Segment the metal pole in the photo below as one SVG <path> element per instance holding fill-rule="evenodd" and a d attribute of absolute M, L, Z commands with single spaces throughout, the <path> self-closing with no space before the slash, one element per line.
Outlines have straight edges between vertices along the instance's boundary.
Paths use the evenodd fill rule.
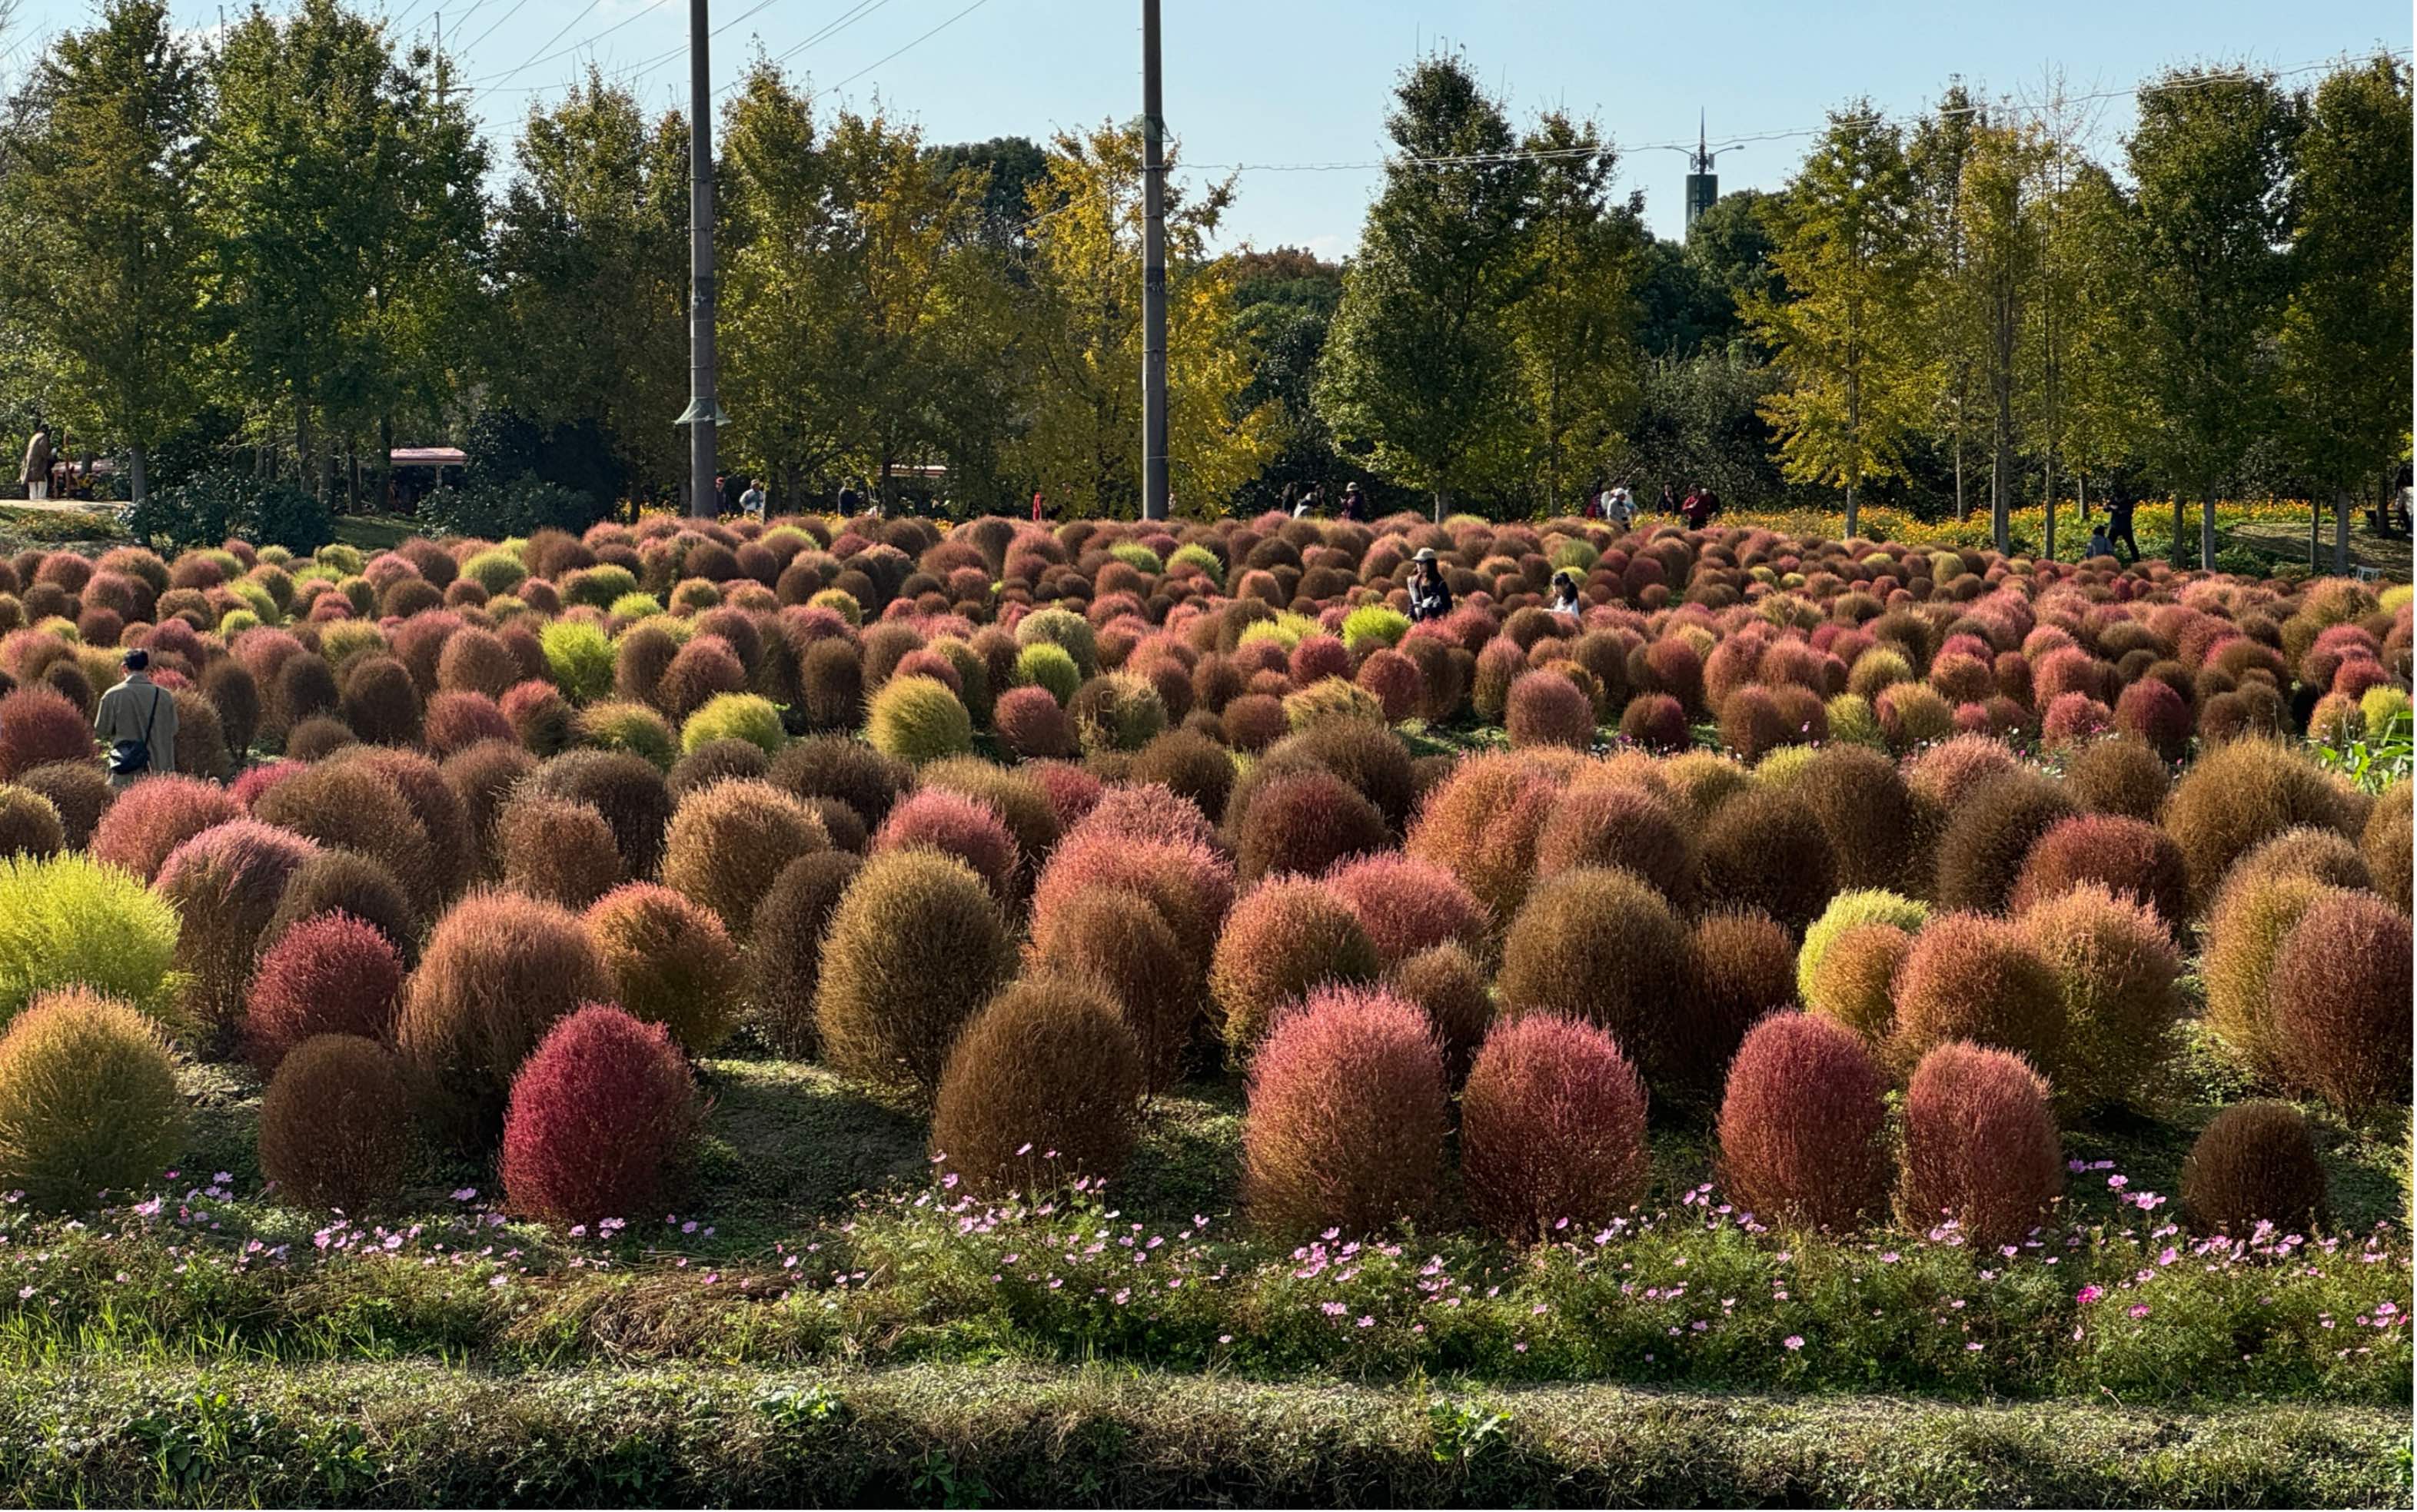
<path fill-rule="evenodd" d="M 1143 0 L 1145 194 L 1143 323 L 1143 392 L 1144 467 L 1142 514 L 1148 520 L 1164 520 L 1168 511 L 1163 138 L 1159 0 Z"/>
<path fill-rule="evenodd" d="M 682 421 L 691 427 L 690 516 L 709 517 L 720 511 L 715 489 L 717 424 L 721 416 L 716 396 L 715 363 L 716 283 L 713 244 L 714 217 L 707 0 L 690 0 L 692 98 L 691 141 L 692 207 L 691 404 Z"/>

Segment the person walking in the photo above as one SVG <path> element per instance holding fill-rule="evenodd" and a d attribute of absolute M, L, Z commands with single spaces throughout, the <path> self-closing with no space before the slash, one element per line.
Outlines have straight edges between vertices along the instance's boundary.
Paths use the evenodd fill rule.
<path fill-rule="evenodd" d="M 759 480 L 751 477 L 739 498 L 739 509 L 742 515 L 760 520 L 764 517 L 767 505 L 767 497 Z"/>
<path fill-rule="evenodd" d="M 127 650 L 122 659 L 124 680 L 100 696 L 94 729 L 106 753 L 104 759 L 111 786 L 121 791 L 145 776 L 175 772 L 177 715 L 172 695 L 147 677 L 149 656 L 144 648 Z"/>
<path fill-rule="evenodd" d="M 2119 545 L 2128 548 L 2130 553 L 2128 565 L 2136 565 L 2140 557 L 2140 551 L 2134 535 L 2134 516 L 2137 502 L 2127 486 L 2118 484 L 2109 497 L 2104 527 L 2110 544 L 2107 554 L 2116 555 L 2114 546 Z"/>
<path fill-rule="evenodd" d="M 25 498 L 32 503 L 48 499 L 53 461 L 53 450 L 47 422 L 38 422 L 28 444 L 21 469 L 20 482 L 25 487 Z"/>
<path fill-rule="evenodd" d="M 1636 511 L 1633 496 L 1625 484 L 1617 484 L 1607 492 L 1604 518 L 1617 529 L 1623 532 L 1633 528 Z"/>
<path fill-rule="evenodd" d="M 1442 576 L 1437 554 L 1433 548 L 1422 548 L 1415 554 L 1413 569 L 1408 588 L 1410 602 L 1410 617 L 1415 621 L 1438 620 L 1450 614 L 1453 607 L 1452 594 Z"/>
<path fill-rule="evenodd" d="M 1354 522 L 1364 522 L 1367 517 L 1366 501 L 1360 483 L 1355 479 L 1346 484 L 1343 502 L 1342 519 Z"/>

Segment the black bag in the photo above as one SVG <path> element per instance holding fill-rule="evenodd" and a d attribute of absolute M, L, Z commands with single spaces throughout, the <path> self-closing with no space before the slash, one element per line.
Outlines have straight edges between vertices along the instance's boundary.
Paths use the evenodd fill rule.
<path fill-rule="evenodd" d="M 113 745 L 107 760 L 108 770 L 114 776 L 131 776 L 148 772 L 151 763 L 149 740 L 160 700 L 168 696 L 164 690 L 155 689 L 155 697 L 149 708 L 143 737 L 139 739 L 121 739 Z"/>

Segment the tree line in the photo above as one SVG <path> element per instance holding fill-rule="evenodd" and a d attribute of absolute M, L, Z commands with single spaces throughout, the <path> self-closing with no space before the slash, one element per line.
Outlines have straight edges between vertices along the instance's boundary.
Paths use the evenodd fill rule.
<path fill-rule="evenodd" d="M 1725 195 L 1679 242 L 1654 238 L 1599 126 L 1550 110 L 1521 125 L 1454 54 L 1406 68 L 1385 122 L 1395 150 L 1349 262 L 1214 245 L 1235 180 L 1174 192 L 1168 212 L 1172 489 L 1180 512 L 1267 506 L 1289 484 L 1363 477 L 1380 504 L 1558 511 L 1612 480 L 1847 510 L 1877 501 L 1934 515 L 1990 507 L 2001 537 L 2020 503 L 2124 487 L 2202 500 L 2258 486 L 2316 495 L 2374 487 L 2409 454 L 2409 77 L 2394 58 L 2344 66 L 2304 90 L 2250 71 L 2173 72 L 2143 84 L 2120 163 L 2092 161 L 2080 112 L 2055 98 L 2019 109 L 1956 86 L 1910 125 L 1853 102 L 1834 113 L 1782 190 Z M 478 488 L 570 513 L 678 498 L 685 472 L 688 125 L 593 73 L 524 120 L 504 164 L 492 161 L 450 59 L 333 0 L 246 13 L 206 44 L 180 38 L 160 0 L 109 0 L 91 27 L 52 38 L 0 125 L 0 409 L 21 428 L 38 412 L 121 461 L 136 496 L 232 463 L 332 503 L 374 505 L 395 444 L 463 444 Z M 1038 491 L 1059 514 L 1132 513 L 1139 497 L 1141 139 L 1137 123 L 974 144 L 937 144 L 881 111 L 829 110 L 775 66 L 758 63 L 721 104 L 717 141 L 723 461 L 788 507 L 811 507 L 845 484 L 964 509 L 1015 509 Z"/>

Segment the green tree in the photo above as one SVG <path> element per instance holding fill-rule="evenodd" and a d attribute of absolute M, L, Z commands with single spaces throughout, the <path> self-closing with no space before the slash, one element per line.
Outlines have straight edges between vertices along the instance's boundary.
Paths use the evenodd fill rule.
<path fill-rule="evenodd" d="M 1460 58 L 1438 56 L 1422 61 L 1404 75 L 1387 126 L 1399 155 L 1387 168 L 1385 188 L 1368 214 L 1319 370 L 1315 404 L 1342 446 L 1393 481 L 1432 493 L 1438 519 L 1454 493 L 1495 485 L 1517 464 L 1519 365 L 1512 323 L 1531 266 L 1524 253 L 1538 167 L 1512 154 L 1517 143 L 1500 104 L 1486 95 Z"/>
<path fill-rule="evenodd" d="M 2085 162 L 2077 167 L 2048 205 L 2050 268 L 2044 286 L 2043 311 L 2060 354 L 2056 362 L 2055 417 L 2045 423 L 2073 475 L 2085 520 L 2091 478 L 2110 480 L 2140 456 L 2151 419 L 2138 327 L 2131 317 L 2137 242 L 2133 205 L 2104 168 Z"/>
<path fill-rule="evenodd" d="M 1962 82 L 1951 83 L 1935 110 L 1917 123 L 1908 148 L 1908 168 L 1913 182 L 1915 234 L 1920 238 L 1919 319 L 1913 328 L 1931 432 L 1942 435 L 1952 462 L 1954 515 L 1959 522 L 1969 516 L 1965 461 L 1973 433 L 1984 320 L 1974 281 L 1968 234 L 1970 219 L 1965 210 L 1966 171 L 1983 112 Z"/>
<path fill-rule="evenodd" d="M 1638 400 L 1634 343 L 1638 311 L 1633 293 L 1634 240 L 1607 201 L 1617 157 L 1590 123 L 1578 124 L 1560 113 L 1548 113 L 1522 144 L 1541 159 L 1525 254 L 1524 294 L 1510 319 L 1529 427 L 1527 471 L 1532 502 L 1547 514 L 1572 507 L 1571 493 L 1601 478 L 1624 446 L 1624 430 Z"/>
<path fill-rule="evenodd" d="M 2021 340 L 2040 269 L 2041 237 L 2037 202 L 2045 159 L 2035 130 L 2019 124 L 1986 123 L 1976 128 L 1964 166 L 1959 213 L 1981 332 L 1980 370 L 1988 403 L 1991 444 L 1991 516 L 1993 543 L 2000 552 L 2010 551 L 2010 520 L 2015 471 L 2017 386 L 2025 355 Z"/>
<path fill-rule="evenodd" d="M 1847 536 L 1860 533 L 1858 492 L 1865 481 L 1897 475 L 1900 444 L 1913 421 L 1919 402 L 1919 353 L 1910 329 L 1922 251 L 1913 228 L 1914 194 L 1900 132 L 1862 101 L 1831 115 L 1831 125 L 1791 181 L 1773 260 L 1792 299 L 1756 298 L 1746 307 L 1749 321 L 1774 350 L 1785 382 L 1764 412 L 1778 432 L 1784 473 L 1791 480 L 1843 488 Z"/>
<path fill-rule="evenodd" d="M 1241 399 L 1248 406 L 1273 401 L 1282 421 L 1279 450 L 1253 485 L 1264 503 L 1275 505 L 1284 485 L 1324 479 L 1337 461 L 1332 437 L 1314 404 L 1314 378 L 1342 295 L 1344 269 L 1298 248 L 1280 248 L 1269 252 L 1244 251 L 1235 255 L 1237 328 L 1251 345 L 1254 375 Z"/>
<path fill-rule="evenodd" d="M 62 35 L 47 50 L 0 160 L 0 303 L 42 355 L 48 402 L 71 426 L 126 450 L 131 498 L 146 498 L 149 450 L 194 413 L 205 238 L 194 194 L 205 81 L 193 53 L 177 38 L 160 0 L 111 0 L 96 28 Z"/>
<path fill-rule="evenodd" d="M 502 201 L 495 239 L 494 271 L 500 306 L 494 397 L 498 405 L 550 426 L 591 420 L 600 425 L 642 495 L 673 497 L 685 476 L 686 436 L 673 424 L 686 404 L 688 135 L 684 120 L 672 115 L 648 124 L 632 95 L 592 73 L 550 109 L 533 107 L 515 145 L 517 172 Z"/>
<path fill-rule="evenodd" d="M 2138 91 L 2137 128 L 2127 143 L 2127 161 L 2136 190 L 2137 253 L 2132 302 L 2139 325 L 2146 383 L 2158 420 L 2151 434 L 2151 460 L 2175 487 L 2174 553 L 2179 561 L 2184 533 L 2183 496 L 2193 492 L 2201 502 L 2200 561 L 2214 562 L 2216 494 L 2257 439 L 2273 431 L 2276 418 L 2275 338 L 2290 290 L 2288 161 L 2302 121 L 2297 102 L 2267 78 L 2223 72 L 2172 71 Z M 2405 343 L 2394 362 L 2407 363 Z"/>
<path fill-rule="evenodd" d="M 2318 84 L 2292 167 L 2298 221 L 2290 253 L 2293 289 L 2282 325 L 2282 381 L 2291 420 L 2293 448 L 2306 475 L 2337 493 L 2335 571 L 2347 571 L 2349 501 L 2353 485 L 2375 485 L 2409 450 L 2411 394 L 2411 113 L 2409 71 L 2387 54 L 2334 73 Z"/>

